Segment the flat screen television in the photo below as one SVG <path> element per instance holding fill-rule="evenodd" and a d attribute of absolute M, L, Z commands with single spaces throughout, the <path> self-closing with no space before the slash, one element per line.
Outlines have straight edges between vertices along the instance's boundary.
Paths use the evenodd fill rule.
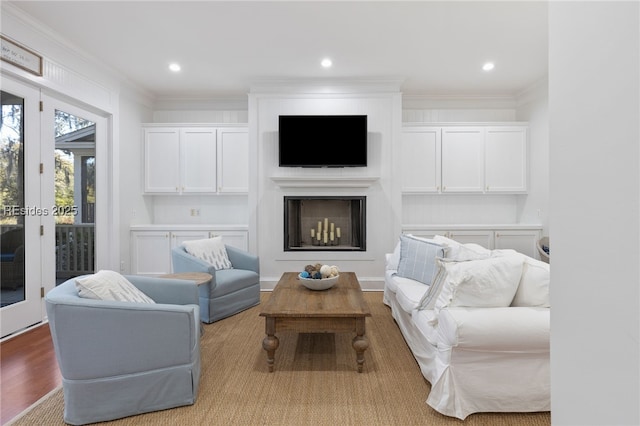
<path fill-rule="evenodd" d="M 367 115 L 279 115 L 279 167 L 367 167 Z"/>

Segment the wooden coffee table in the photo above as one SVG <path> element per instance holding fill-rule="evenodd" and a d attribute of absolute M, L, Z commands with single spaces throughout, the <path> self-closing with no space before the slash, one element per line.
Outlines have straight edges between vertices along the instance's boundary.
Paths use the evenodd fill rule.
<path fill-rule="evenodd" d="M 361 287 L 354 272 L 341 272 L 337 283 L 330 289 L 319 291 L 310 290 L 303 286 L 298 279 L 298 272 L 285 272 L 277 284 L 270 298 L 262 307 L 260 315 L 265 317 L 266 323 L 266 336 L 263 341 L 262 345 L 267 354 L 267 364 L 270 373 L 274 371 L 274 356 L 280 340 L 276 336 L 276 331 L 293 331 L 301 333 L 326 333 L 351 332 L 356 334 L 352 342 L 353 348 L 355 349 L 358 372 L 362 372 L 364 360 L 364 352 L 369 346 L 368 340 L 365 336 L 365 318 L 371 315 L 369 308 L 363 297 Z"/>

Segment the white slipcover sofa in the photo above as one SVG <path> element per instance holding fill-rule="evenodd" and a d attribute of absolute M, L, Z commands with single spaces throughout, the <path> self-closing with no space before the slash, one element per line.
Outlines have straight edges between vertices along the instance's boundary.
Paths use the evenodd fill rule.
<path fill-rule="evenodd" d="M 534 412 L 550 410 L 550 370 L 549 347 L 550 322 L 549 285 L 549 265 L 511 250 L 489 250 L 475 244 L 461 244 L 441 236 L 429 240 L 402 234 L 394 252 L 386 255 L 384 303 L 389 306 L 403 336 L 419 365 L 423 376 L 432 384 L 426 403 L 444 415 L 465 419 L 469 414 L 479 412 Z"/>

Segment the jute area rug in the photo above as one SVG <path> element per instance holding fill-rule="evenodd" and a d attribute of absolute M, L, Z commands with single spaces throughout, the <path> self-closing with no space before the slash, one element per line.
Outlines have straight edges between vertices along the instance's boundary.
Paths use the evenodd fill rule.
<path fill-rule="evenodd" d="M 550 413 L 482 413 L 470 415 L 465 421 L 440 415 L 425 403 L 430 389 L 391 315 L 389 307 L 382 304 L 382 292 L 370 292 L 364 294 L 372 313 L 366 324 L 370 345 L 366 353 L 363 373 L 358 374 L 350 334 L 313 334 L 279 333 L 280 345 L 276 352 L 275 372 L 269 374 L 266 363 L 266 354 L 261 345 L 264 335 L 264 318 L 259 316 L 260 305 L 229 318 L 206 326 L 201 342 L 202 374 L 198 397 L 194 405 L 125 418 L 102 424 L 125 425 L 406 425 L 491 425 L 550 426 Z M 63 425 L 63 396 L 61 388 L 20 416 L 12 425 Z M 267 300 L 271 293 L 262 293 L 262 302 Z"/>

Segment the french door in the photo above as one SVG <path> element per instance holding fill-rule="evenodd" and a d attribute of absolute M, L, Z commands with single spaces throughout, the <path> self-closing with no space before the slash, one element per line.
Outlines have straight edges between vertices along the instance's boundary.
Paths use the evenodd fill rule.
<path fill-rule="evenodd" d="M 109 253 L 107 193 L 108 179 L 107 167 L 101 167 L 97 159 L 107 155 L 107 119 L 94 112 L 43 93 L 39 90 L 2 77 L 2 125 L 0 129 L 0 186 L 3 214 L 0 220 L 2 303 L 0 310 L 0 338 L 42 321 L 46 316 L 42 295 L 65 280 L 80 275 L 94 272 L 98 264 L 107 262 Z M 96 225 L 102 218 L 101 227 L 97 233 Z"/>

